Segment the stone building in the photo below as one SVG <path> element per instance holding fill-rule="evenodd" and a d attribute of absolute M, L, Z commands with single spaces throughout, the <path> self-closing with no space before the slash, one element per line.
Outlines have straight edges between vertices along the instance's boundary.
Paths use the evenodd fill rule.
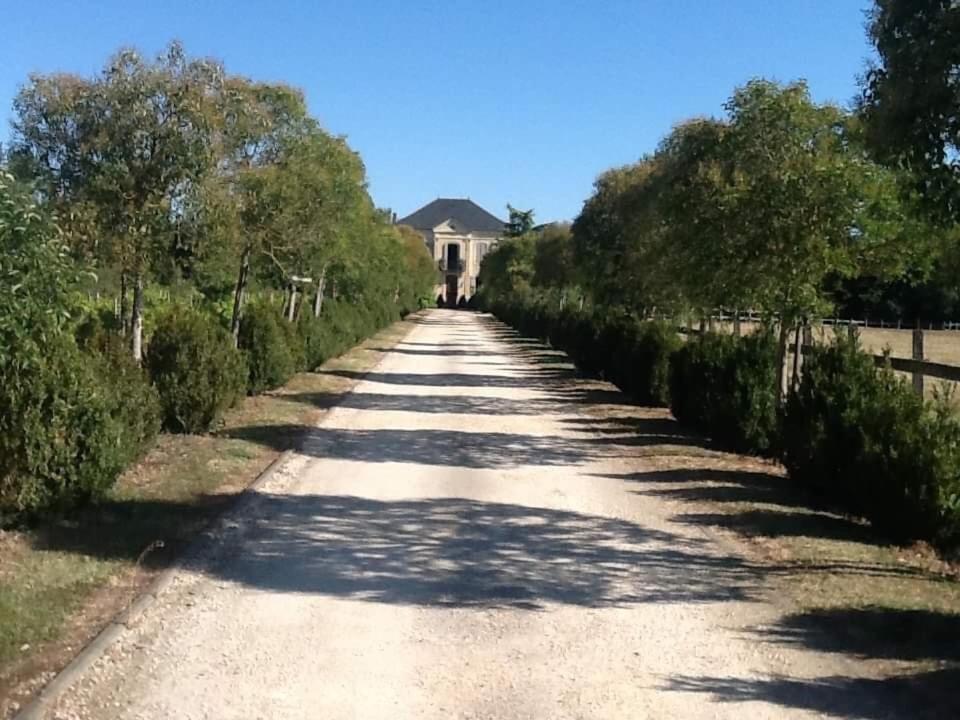
<path fill-rule="evenodd" d="M 448 306 L 462 297 L 469 299 L 477 290 L 477 278 L 482 259 L 503 235 L 507 226 L 504 222 L 468 199 L 455 199 L 439 198 L 396 222 L 412 227 L 421 234 L 438 267 L 438 280 L 434 295 L 442 295 Z"/>

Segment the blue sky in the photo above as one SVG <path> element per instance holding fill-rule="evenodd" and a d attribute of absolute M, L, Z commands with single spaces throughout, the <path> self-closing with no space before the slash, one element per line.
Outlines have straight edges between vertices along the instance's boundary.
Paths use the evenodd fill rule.
<path fill-rule="evenodd" d="M 312 111 L 332 133 L 344 134 L 365 159 L 374 201 L 403 215 L 438 196 L 469 197 L 502 216 L 506 202 L 535 209 L 539 221 L 574 218 L 598 173 L 651 151 L 674 123 L 694 115 L 718 114 L 734 87 L 757 75 L 782 80 L 806 78 L 816 99 L 849 103 L 870 51 L 862 28 L 868 0 L 594 0 L 541 0 L 343 1 L 166 0 L 157 3 L 122 0 L 52 0 L 6 4 L 1 16 L 7 29 L 0 51 L 0 124 L 8 128 L 13 97 L 30 72 L 95 73 L 117 47 L 132 46 L 153 55 L 174 37 L 182 40 L 191 54 L 218 58 L 233 72 L 264 80 L 280 80 L 304 89 Z"/>

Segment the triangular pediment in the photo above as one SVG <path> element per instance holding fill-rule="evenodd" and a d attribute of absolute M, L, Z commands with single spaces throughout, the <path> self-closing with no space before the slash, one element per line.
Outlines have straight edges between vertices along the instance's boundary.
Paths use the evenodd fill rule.
<path fill-rule="evenodd" d="M 463 234 L 463 231 L 455 219 L 449 218 L 432 228 L 435 233 L 458 233 Z"/>

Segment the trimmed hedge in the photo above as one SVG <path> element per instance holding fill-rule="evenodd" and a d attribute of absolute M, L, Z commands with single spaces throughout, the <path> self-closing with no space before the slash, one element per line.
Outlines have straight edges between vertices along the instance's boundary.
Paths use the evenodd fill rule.
<path fill-rule="evenodd" d="M 100 496 L 111 487 L 121 472 L 142 454 L 159 430 L 159 408 L 156 394 L 138 367 L 115 352 L 89 354 L 82 352 L 67 334 L 51 340 L 44 361 L 31 365 L 28 372 L 11 363 L 0 370 L 0 401 L 5 409 L 0 418 L 0 520 L 5 524 L 13 517 L 66 508 Z"/>
<path fill-rule="evenodd" d="M 232 338 L 220 325 L 206 316 L 192 310 L 181 308 L 172 310 L 161 317 L 147 348 L 145 363 L 152 381 L 160 394 L 164 428 L 171 432 L 195 433 L 208 431 L 223 411 L 237 403 L 245 394 L 247 371 L 242 354 L 233 347 Z"/>
<path fill-rule="evenodd" d="M 246 386 L 249 394 L 258 394 L 284 385 L 300 367 L 303 363 L 298 361 L 291 346 L 294 338 L 302 356 L 302 344 L 289 322 L 279 316 L 277 308 L 266 304 L 252 303 L 245 308 L 239 329 L 238 346 L 244 354 L 248 371 Z"/>
<path fill-rule="evenodd" d="M 778 445 L 778 403 L 776 395 L 776 343 L 771 333 L 760 333 L 740 338 L 709 333 L 688 341 L 673 357 L 670 370 L 671 409 L 677 419 L 737 451 L 769 455 L 775 453 Z"/>
<path fill-rule="evenodd" d="M 783 461 L 791 477 L 841 509 L 866 518 L 886 534 L 899 540 L 930 539 L 947 546 L 960 540 L 960 424 L 944 402 L 931 406 L 915 394 L 909 384 L 887 368 L 878 369 L 871 357 L 861 352 L 856 340 L 837 338 L 831 346 L 818 348 L 804 358 L 804 373 L 798 390 L 789 397 L 784 410 L 782 431 Z"/>
<path fill-rule="evenodd" d="M 574 310 L 555 310 L 541 303 L 498 304 L 493 310 L 496 315 L 525 334 L 549 340 L 553 346 L 565 351 L 582 371 L 607 378 L 638 402 L 664 406 L 669 403 L 669 375 L 670 357 L 683 343 L 673 328 L 661 323 L 639 320 L 627 313 L 613 317 Z"/>
<path fill-rule="evenodd" d="M 791 479 L 814 491 L 823 501 L 846 512 L 866 518 L 880 531 L 897 540 L 927 539 L 947 548 L 960 543 L 960 421 L 946 402 L 927 403 L 889 369 L 877 368 L 872 357 L 861 352 L 855 340 L 839 338 L 831 346 L 818 348 L 805 357 L 801 383 L 780 408 L 776 396 L 776 342 L 773 334 L 765 332 L 739 338 L 709 333 L 682 343 L 673 328 L 605 310 L 587 312 L 554 310 L 535 300 L 494 303 L 491 312 L 524 334 L 546 339 L 566 352 L 583 371 L 608 378 L 637 400 L 655 405 L 668 402 L 676 418 L 730 448 L 781 458 Z"/>

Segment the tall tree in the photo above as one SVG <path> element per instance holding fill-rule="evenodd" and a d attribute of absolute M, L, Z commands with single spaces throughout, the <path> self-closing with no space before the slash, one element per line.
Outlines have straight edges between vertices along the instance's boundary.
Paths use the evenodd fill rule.
<path fill-rule="evenodd" d="M 520 210 L 508 204 L 507 207 L 509 217 L 505 234 L 508 237 L 520 237 L 530 232 L 534 227 L 534 209 Z"/>
<path fill-rule="evenodd" d="M 960 4 L 952 0 L 876 0 L 869 22 L 869 34 L 880 60 L 869 69 L 864 79 L 861 108 L 873 149 L 883 160 L 903 165 L 914 173 L 931 210 L 951 222 L 960 221 Z"/>
<path fill-rule="evenodd" d="M 131 349 L 138 362 L 142 355 L 144 287 L 154 262 L 167 251 L 181 210 L 211 164 L 211 115 L 208 99 L 217 92 L 223 70 L 214 62 L 188 59 L 180 44 L 174 42 L 154 61 L 147 61 L 134 51 L 125 49 L 111 59 L 100 76 L 88 81 L 66 76 L 34 77 L 16 98 L 15 151 L 45 179 L 46 192 L 69 206 L 89 209 L 104 251 L 98 253 L 116 263 L 133 285 Z"/>
<path fill-rule="evenodd" d="M 877 275 L 894 275 L 901 271 L 917 243 L 898 243 L 910 234 L 910 217 L 902 204 L 895 175 L 871 161 L 845 130 L 848 119 L 837 107 L 814 104 L 804 83 L 784 85 L 757 79 L 736 90 L 726 106 L 730 117 L 724 132 L 694 137 L 695 161 L 687 164 L 686 174 L 699 179 L 686 183 L 671 183 L 665 194 L 668 224 L 689 226 L 671 250 L 678 262 L 679 280 L 705 303 L 727 304 L 730 298 L 765 311 L 778 319 L 781 374 L 790 330 L 803 320 L 824 311 L 826 305 L 825 280 L 829 275 L 850 276 L 869 271 Z"/>

